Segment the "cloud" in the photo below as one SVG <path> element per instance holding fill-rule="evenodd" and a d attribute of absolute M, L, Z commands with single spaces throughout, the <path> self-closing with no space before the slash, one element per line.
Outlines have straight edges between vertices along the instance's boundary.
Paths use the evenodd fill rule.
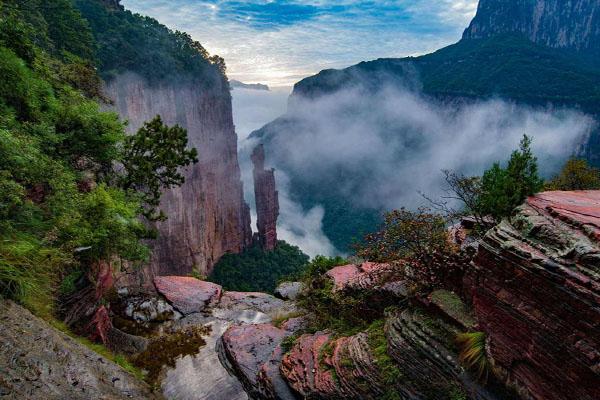
<path fill-rule="evenodd" d="M 271 86 L 289 86 L 302 78 L 327 68 L 341 68 L 366 60 L 382 57 L 398 57 L 422 54 L 432 51 L 458 40 L 474 13 L 476 0 L 455 1 L 407 0 L 360 1 L 354 0 L 329 1 L 321 0 L 272 1 L 262 0 L 234 1 L 162 0 L 122 0 L 123 5 L 133 11 L 152 16 L 172 28 L 188 32 L 212 53 L 222 55 L 227 62 L 229 77 L 243 81 L 267 83 Z"/>
<path fill-rule="evenodd" d="M 420 192 L 435 198 L 442 195 L 444 184 L 441 170 L 450 169 L 473 175 L 479 175 L 496 161 L 505 162 L 518 144 L 524 133 L 533 137 L 533 150 L 537 154 L 542 173 L 548 176 L 556 172 L 565 159 L 579 151 L 595 124 L 593 119 L 576 111 L 559 109 L 532 108 L 497 99 L 472 103 L 442 104 L 414 91 L 388 87 L 374 93 L 368 93 L 359 88 L 341 91 L 312 101 L 298 99 L 291 103 L 286 119 L 293 122 L 266 141 L 268 153 L 274 166 L 297 178 L 352 202 L 357 206 L 390 209 L 403 207 L 414 208 L 426 204 Z"/>

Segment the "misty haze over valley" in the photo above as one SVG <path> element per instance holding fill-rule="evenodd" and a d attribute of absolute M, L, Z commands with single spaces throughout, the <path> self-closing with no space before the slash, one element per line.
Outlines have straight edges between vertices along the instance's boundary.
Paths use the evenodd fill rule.
<path fill-rule="evenodd" d="M 600 0 L 0 0 L 0 400 L 585 400 L 600 400 Z"/>

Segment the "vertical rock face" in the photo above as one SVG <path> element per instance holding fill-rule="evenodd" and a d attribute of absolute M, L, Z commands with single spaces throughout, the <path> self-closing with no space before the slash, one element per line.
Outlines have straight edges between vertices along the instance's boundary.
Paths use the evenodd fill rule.
<path fill-rule="evenodd" d="M 507 382 L 516 386 L 524 397 L 540 400 L 576 399 L 589 400 L 600 398 L 600 191 L 548 192 L 531 197 L 515 216 L 492 229 L 483 240 L 475 264 L 476 268 L 471 281 L 474 308 L 480 327 L 487 334 L 489 350 L 497 369 Z"/>
<path fill-rule="evenodd" d="M 600 0 L 574 0 L 570 1 L 558 0 L 480 0 L 477 15 L 464 33 L 464 38 L 483 38 L 502 33 L 522 33 L 537 43 L 557 48 L 571 48 L 577 50 L 598 52 L 600 48 Z"/>
<path fill-rule="evenodd" d="M 253 173 L 257 215 L 257 225 L 260 245 L 263 249 L 269 251 L 275 249 L 277 242 L 277 236 L 276 227 L 279 210 L 278 194 L 275 184 L 274 170 L 265 170 L 265 156 L 263 144 L 255 148 L 251 156 L 254 167 Z"/>
<path fill-rule="evenodd" d="M 148 84 L 144 79 L 131 74 L 119 75 L 107 84 L 106 93 L 112 99 L 121 117 L 129 121 L 128 130 L 134 132 L 159 113 L 167 125 L 178 124 L 188 130 L 189 146 L 197 148 L 199 162 L 187 168 L 183 186 L 164 191 L 160 207 L 169 218 L 157 224 L 159 238 L 152 244 L 153 250 L 150 265 L 144 271 L 146 284 L 155 275 L 187 275 L 193 270 L 206 275 L 210 273 L 215 262 L 225 253 L 239 253 L 249 246 L 252 238 L 249 209 L 243 198 L 243 191 L 237 155 L 237 140 L 232 119 L 231 98 L 227 87 L 206 88 L 199 84 Z"/>

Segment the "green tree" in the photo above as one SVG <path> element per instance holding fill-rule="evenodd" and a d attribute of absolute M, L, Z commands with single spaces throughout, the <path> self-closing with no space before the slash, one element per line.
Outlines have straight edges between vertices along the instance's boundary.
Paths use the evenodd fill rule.
<path fill-rule="evenodd" d="M 536 193 L 542 189 L 543 181 L 538 174 L 537 158 L 533 154 L 531 150 L 531 138 L 524 134 L 518 149 L 512 153 L 506 168 L 502 168 L 499 163 L 495 163 L 491 168 L 484 173 L 481 184 L 481 192 L 477 206 L 481 214 L 491 216 L 497 221 L 511 214 L 515 207 L 519 206 L 527 197 Z"/>
<path fill-rule="evenodd" d="M 154 119 L 148 122 L 134 135 L 126 137 L 122 160 L 125 172 L 120 178 L 122 187 L 127 190 L 135 190 L 140 194 L 145 207 L 143 215 L 150 220 L 163 220 L 167 217 L 158 209 L 162 190 L 183 184 L 185 179 L 181 173 L 180 169 L 198 161 L 196 148 L 187 149 L 188 136 L 186 130 L 177 125 L 169 127 L 163 123 L 161 117 L 157 115 Z"/>
<path fill-rule="evenodd" d="M 545 189 L 548 190 L 563 190 L 567 191 L 576 190 L 595 190 L 600 189 L 600 170 L 589 165 L 586 160 L 573 158 L 568 160 L 559 174 L 546 184 Z"/>

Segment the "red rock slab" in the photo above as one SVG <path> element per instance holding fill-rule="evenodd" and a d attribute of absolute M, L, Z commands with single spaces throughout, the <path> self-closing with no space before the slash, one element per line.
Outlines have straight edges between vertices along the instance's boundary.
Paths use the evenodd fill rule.
<path fill-rule="evenodd" d="M 538 194 L 527 199 L 527 203 L 534 208 L 549 213 L 554 217 L 577 226 L 588 226 L 593 234 L 589 235 L 594 239 L 600 241 L 600 191 L 553 191 Z"/>
<path fill-rule="evenodd" d="M 154 278 L 154 283 L 158 292 L 162 294 L 178 311 L 185 315 L 202 311 L 207 307 L 217 302 L 220 298 L 222 291 L 221 286 L 214 283 L 203 281 L 192 277 L 176 276 L 159 276 Z"/>
<path fill-rule="evenodd" d="M 333 290 L 336 291 L 350 289 L 380 289 L 385 291 L 391 288 L 400 293 L 404 292 L 393 286 L 388 285 L 392 282 L 396 282 L 400 283 L 400 278 L 396 276 L 397 269 L 390 264 L 382 263 L 365 262 L 360 265 L 356 265 L 352 264 L 336 267 L 328 271 L 326 275 L 333 280 L 334 286 Z"/>

